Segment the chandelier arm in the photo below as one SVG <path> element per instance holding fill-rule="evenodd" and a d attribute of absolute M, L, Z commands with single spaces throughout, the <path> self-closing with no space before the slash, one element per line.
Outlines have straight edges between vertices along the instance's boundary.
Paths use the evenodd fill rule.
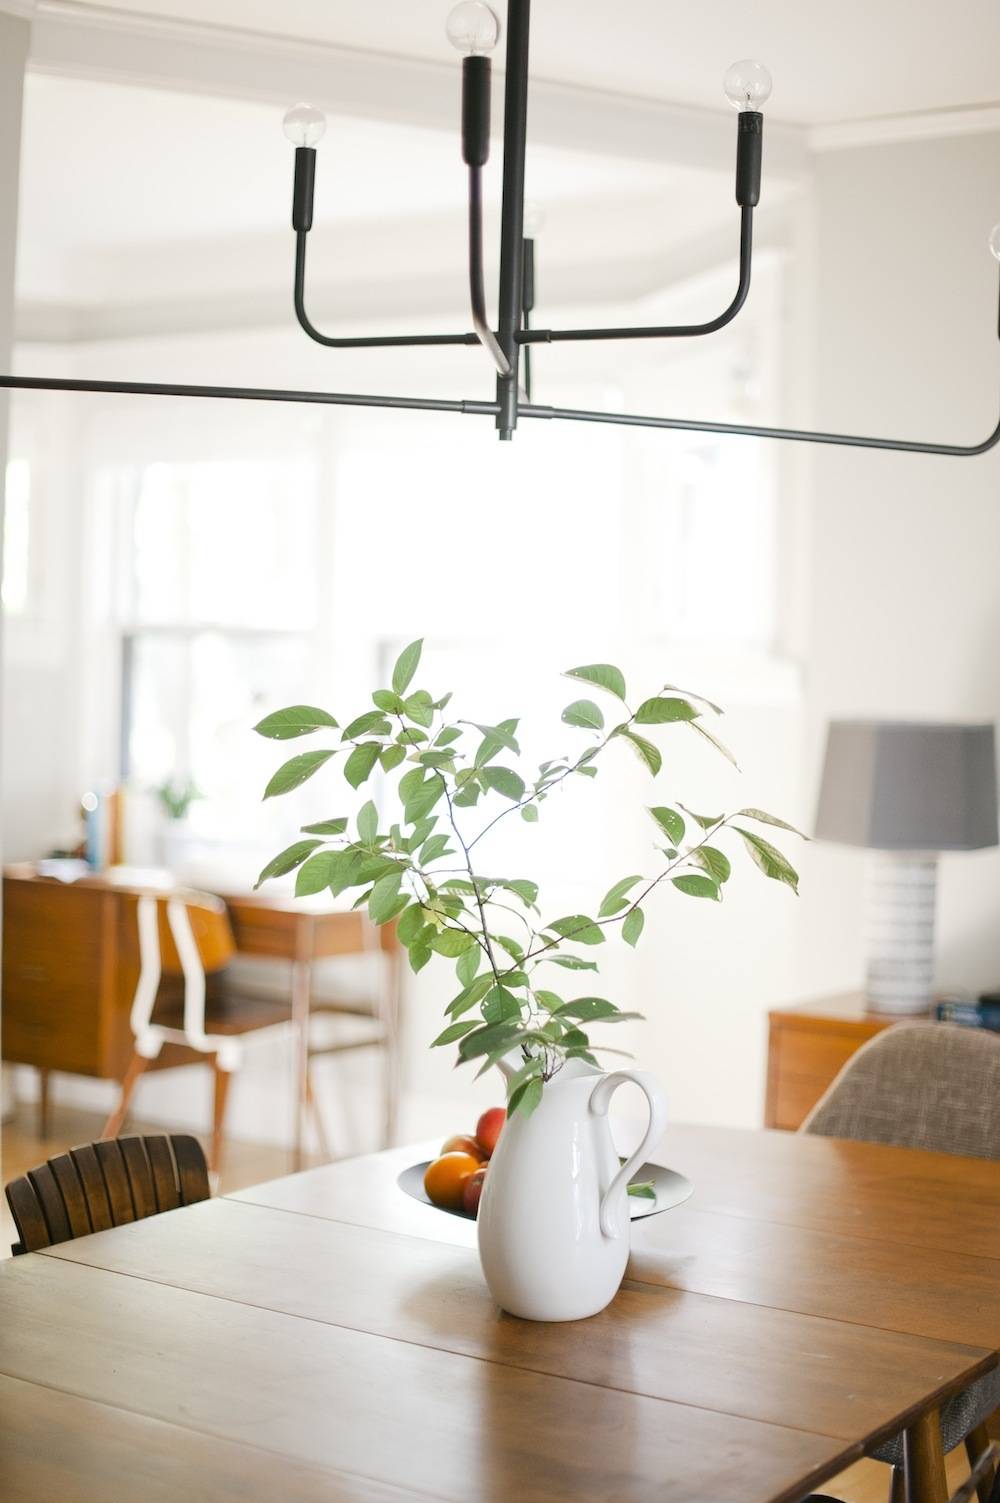
<path fill-rule="evenodd" d="M 498 402 L 492 401 L 416 398 L 377 394 L 333 393 L 310 390 L 102 380 L 45 378 L 7 375 L 0 375 L 0 389 L 55 391 L 78 393 L 100 393 L 209 399 L 263 401 L 404 410 L 436 411 L 468 415 L 495 417 L 499 410 Z"/>
<path fill-rule="evenodd" d="M 468 216 L 469 268 L 470 299 L 473 324 L 479 341 L 491 357 L 500 376 L 509 377 L 512 371 L 511 364 L 498 342 L 489 324 L 486 307 L 483 246 L 482 171 L 478 164 L 468 167 L 469 190 Z"/>
<path fill-rule="evenodd" d="M 325 335 L 313 325 L 305 310 L 304 295 L 307 230 L 299 229 L 296 233 L 296 256 L 294 298 L 295 313 L 299 323 L 308 336 L 318 343 L 332 348 L 364 348 L 418 346 L 474 346 L 480 342 L 477 333 L 426 335 L 343 337 Z"/>
<path fill-rule="evenodd" d="M 752 251 L 753 205 L 744 205 L 741 209 L 741 221 L 738 286 L 735 295 L 726 309 L 714 319 L 698 324 L 666 326 L 569 329 L 521 329 L 513 336 L 520 345 L 569 341 L 587 341 L 694 337 L 712 334 L 722 329 L 733 320 L 745 303 L 751 285 Z"/>
<path fill-rule="evenodd" d="M 528 418 L 585 422 L 768 439 L 956 457 L 974 457 L 986 453 L 1000 443 L 1000 419 L 989 436 L 980 443 L 968 445 L 943 444 L 806 430 L 606 412 L 535 405 L 520 406 L 520 415 Z"/>

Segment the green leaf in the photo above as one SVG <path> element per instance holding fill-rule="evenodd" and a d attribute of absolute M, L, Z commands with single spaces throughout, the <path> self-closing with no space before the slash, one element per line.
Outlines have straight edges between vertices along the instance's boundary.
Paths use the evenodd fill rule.
<path fill-rule="evenodd" d="M 724 817 L 723 815 L 715 816 L 711 816 L 699 815 L 685 805 L 681 804 L 680 806 L 688 816 L 694 820 L 704 830 L 708 830 L 721 823 Z"/>
<path fill-rule="evenodd" d="M 408 950 L 409 963 L 412 971 L 417 974 L 430 960 L 432 952 L 428 944 L 412 944 Z"/>
<path fill-rule="evenodd" d="M 598 731 L 604 728 L 604 716 L 599 707 L 592 700 L 576 700 L 564 709 L 561 716 L 562 721 L 569 725 Z"/>
<path fill-rule="evenodd" d="M 378 709 L 384 712 L 397 714 L 401 711 L 403 702 L 400 696 L 392 691 L 384 690 L 377 690 L 372 693 L 373 702 Z"/>
<path fill-rule="evenodd" d="M 798 895 L 798 875 L 780 850 L 761 837 L 738 826 L 734 826 L 743 839 L 752 858 L 760 870 L 769 878 L 780 881 L 790 886 L 793 891 Z"/>
<path fill-rule="evenodd" d="M 443 928 L 431 942 L 431 948 L 437 953 L 450 958 L 457 958 L 477 943 L 475 936 L 464 930 L 452 928 Z"/>
<path fill-rule="evenodd" d="M 587 1022 L 606 1018 L 619 1013 L 618 1007 L 607 999 L 592 997 L 584 997 L 565 1003 L 556 1010 L 558 1016 L 575 1018 L 583 1022 Z"/>
<path fill-rule="evenodd" d="M 415 940 L 425 926 L 426 922 L 424 909 L 420 903 L 412 903 L 401 916 L 397 928 L 397 936 L 401 944 L 407 947 Z"/>
<path fill-rule="evenodd" d="M 543 1072 L 545 1063 L 544 1057 L 540 1055 L 535 1055 L 522 1065 L 507 1081 L 507 1091 L 508 1111 L 510 1111 L 510 1101 L 515 1098 L 520 1099 L 520 1091 L 521 1087 Z"/>
<path fill-rule="evenodd" d="M 494 1024 L 522 1016 L 522 1002 L 503 986 L 493 986 L 486 995 L 482 1004 L 483 1019 L 489 1024 Z"/>
<path fill-rule="evenodd" d="M 760 809 L 747 808 L 737 811 L 737 816 L 746 818 L 788 831 L 797 835 L 808 841 L 810 837 L 787 822 Z"/>
<path fill-rule="evenodd" d="M 529 907 L 533 907 L 538 899 L 538 884 L 528 879 L 505 879 L 499 884 L 502 888 L 515 894 Z"/>
<path fill-rule="evenodd" d="M 443 832 L 430 837 L 424 844 L 419 853 L 419 861 L 422 866 L 426 866 L 439 859 L 447 852 L 449 836 Z"/>
<path fill-rule="evenodd" d="M 573 942 L 590 945 L 604 943 L 605 937 L 602 931 L 593 920 L 584 915 L 571 915 L 545 926 L 548 930 L 552 931 Z"/>
<path fill-rule="evenodd" d="M 631 743 L 635 748 L 637 753 L 650 771 L 654 777 L 659 773 L 662 765 L 662 758 L 658 748 L 646 739 L 626 729 L 621 729 L 616 733 Z"/>
<path fill-rule="evenodd" d="M 545 962 L 555 964 L 568 970 L 577 970 L 598 971 L 598 963 L 570 954 L 565 955 L 547 955 L 542 958 Z"/>
<path fill-rule="evenodd" d="M 455 764 L 453 755 L 446 750 L 431 750 L 420 753 L 418 760 L 420 765 L 429 769 L 454 771 Z"/>
<path fill-rule="evenodd" d="M 492 973 L 485 973 L 476 978 L 456 996 L 448 1006 L 446 1012 L 453 1017 L 457 1017 L 479 1003 L 492 988 L 494 984 Z"/>
<path fill-rule="evenodd" d="M 480 796 L 480 787 L 475 783 L 470 782 L 454 795 L 453 802 L 456 807 L 471 807 L 476 805 Z"/>
<path fill-rule="evenodd" d="M 347 817 L 338 817 L 301 827 L 303 833 L 328 836 L 343 834 L 347 830 L 348 821 Z"/>
<path fill-rule="evenodd" d="M 685 822 L 679 813 L 671 808 L 659 806 L 661 807 L 651 807 L 648 811 L 674 846 L 683 840 L 685 832 Z"/>
<path fill-rule="evenodd" d="M 564 999 L 558 994 L 552 991 L 544 989 L 537 989 L 534 993 L 535 997 L 548 1012 L 554 1013 L 563 1005 Z"/>
<path fill-rule="evenodd" d="M 378 830 L 378 813 L 375 803 L 369 799 L 362 807 L 357 816 L 357 827 L 359 840 L 366 846 L 370 846 L 374 843 Z"/>
<path fill-rule="evenodd" d="M 525 804 L 521 809 L 521 818 L 526 822 L 537 822 L 538 818 L 538 808 L 533 804 Z"/>
<path fill-rule="evenodd" d="M 431 774 L 416 790 L 413 794 L 405 799 L 404 816 L 406 824 L 414 824 L 425 817 L 445 793 L 445 783 L 439 775 Z"/>
<path fill-rule="evenodd" d="M 634 908 L 625 918 L 622 928 L 622 939 L 631 946 L 635 948 L 644 926 L 644 914 L 641 908 Z"/>
<path fill-rule="evenodd" d="M 369 915 L 373 923 L 380 926 L 402 912 L 410 904 L 407 894 L 400 895 L 401 873 L 391 873 L 381 878 L 374 884 L 368 906 Z"/>
<path fill-rule="evenodd" d="M 466 988 L 472 984 L 476 977 L 483 957 L 481 949 L 477 944 L 459 957 L 456 966 L 456 975 L 459 982 Z"/>
<path fill-rule="evenodd" d="M 406 717 L 422 727 L 427 728 L 432 725 L 434 713 L 433 705 L 429 693 L 423 689 L 405 699 L 403 706 Z"/>
<path fill-rule="evenodd" d="M 391 724 L 379 710 L 366 711 L 349 724 L 342 733 L 342 740 L 347 741 L 355 740 L 360 736 L 371 734 L 382 736 L 390 734 L 391 730 Z"/>
<path fill-rule="evenodd" d="M 670 723 L 681 721 L 693 722 L 701 712 L 687 700 L 672 697 L 668 698 L 655 697 L 642 702 L 635 716 L 636 723 L 646 725 Z"/>
<path fill-rule="evenodd" d="M 720 706 L 702 694 L 685 690 L 676 685 L 666 684 L 663 692 L 677 694 L 691 700 L 695 700 L 711 709 L 716 714 L 721 716 L 725 713 Z"/>
<path fill-rule="evenodd" d="M 321 843 L 319 839 L 297 841 L 273 858 L 261 871 L 254 886 L 255 891 L 263 882 L 271 878 L 287 874 L 301 864 Z"/>
<path fill-rule="evenodd" d="M 672 883 L 677 889 L 686 894 L 695 897 L 712 899 L 718 901 L 720 897 L 719 889 L 717 883 L 710 877 L 692 873 L 678 876 L 671 879 Z"/>
<path fill-rule="evenodd" d="M 710 846 L 702 846 L 691 852 L 688 859 L 700 866 L 719 884 L 726 882 L 731 874 L 731 864 L 727 856 L 721 851 Z"/>
<path fill-rule="evenodd" d="M 468 722 L 481 732 L 483 738 L 474 758 L 474 764 L 477 768 L 486 765 L 502 750 L 508 750 L 516 756 L 520 754 L 520 747 L 513 734 L 518 724 L 517 719 L 509 719 L 495 726 Z"/>
<path fill-rule="evenodd" d="M 631 1182 L 627 1188 L 627 1194 L 637 1198 L 643 1198 L 655 1201 L 656 1197 L 656 1193 L 653 1181 Z"/>
<path fill-rule="evenodd" d="M 311 733 L 320 728 L 337 728 L 338 722 L 324 710 L 311 706 L 298 705 L 286 708 L 272 713 L 262 719 L 254 728 L 257 733 L 265 738 L 279 740 L 293 739 Z"/>
<path fill-rule="evenodd" d="M 439 1036 L 432 1041 L 430 1047 L 434 1048 L 452 1043 L 461 1038 L 479 1026 L 478 1022 L 474 1020 L 453 1023 L 447 1027 Z"/>
<path fill-rule="evenodd" d="M 423 643 L 423 639 L 418 639 L 406 647 L 399 656 L 394 666 L 391 680 L 392 688 L 397 695 L 404 695 L 416 671 L 420 661 Z"/>
<path fill-rule="evenodd" d="M 300 866 L 297 873 L 295 888 L 296 897 L 311 895 L 321 891 L 330 885 L 339 860 L 345 854 L 340 852 L 322 851 L 313 855 Z"/>
<path fill-rule="evenodd" d="M 523 1116 L 530 1116 L 540 1103 L 543 1095 L 543 1082 L 537 1074 L 526 1080 L 512 1091 L 508 1098 L 507 1110 L 510 1115 L 517 1113 Z"/>
<path fill-rule="evenodd" d="M 516 803 L 522 798 L 525 792 L 525 785 L 521 777 L 511 769 L 495 766 L 489 766 L 482 769 L 481 776 L 484 783 L 490 788 Z"/>
<path fill-rule="evenodd" d="M 363 742 L 353 749 L 344 766 L 344 776 L 355 790 L 368 779 L 379 757 L 380 749 L 376 742 Z"/>
<path fill-rule="evenodd" d="M 598 917 L 602 918 L 612 915 L 628 905 L 627 895 L 634 886 L 642 879 L 641 874 L 624 878 L 613 886 L 605 896 L 598 911 Z"/>
<path fill-rule="evenodd" d="M 626 694 L 626 687 L 624 677 L 619 669 L 609 664 L 594 664 L 578 667 L 567 671 L 565 676 L 573 677 L 601 688 L 614 695 L 624 702 Z"/>
<path fill-rule="evenodd" d="M 462 732 L 458 726 L 445 726 L 435 738 L 434 745 L 440 747 L 446 747 L 452 744 L 462 737 Z"/>
<path fill-rule="evenodd" d="M 460 1044 L 459 1051 L 463 1062 L 491 1052 L 499 1046 L 505 1049 L 507 1042 L 513 1040 L 520 1031 L 512 1020 L 482 1027 L 467 1035 Z"/>
<path fill-rule="evenodd" d="M 298 755 L 286 762 L 277 770 L 268 783 L 263 796 L 266 799 L 286 793 L 300 786 L 306 781 L 336 753 L 332 750 L 306 752 Z"/>
<path fill-rule="evenodd" d="M 408 852 L 412 854 L 425 843 L 437 822 L 437 816 L 430 816 L 421 819 L 416 822 L 410 835 L 404 843 Z"/>
<path fill-rule="evenodd" d="M 393 770 L 402 763 L 406 755 L 405 748 L 397 744 L 385 748 L 380 754 L 380 762 L 384 771 L 389 772 Z"/>
<path fill-rule="evenodd" d="M 716 736 L 700 723 L 692 721 L 691 725 L 694 730 L 706 740 L 738 770 L 738 764 L 734 755 Z"/>

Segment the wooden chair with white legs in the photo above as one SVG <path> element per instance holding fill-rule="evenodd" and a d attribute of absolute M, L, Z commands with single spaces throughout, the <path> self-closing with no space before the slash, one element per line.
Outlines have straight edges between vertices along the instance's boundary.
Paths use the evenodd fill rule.
<path fill-rule="evenodd" d="M 251 996 L 234 989 L 228 972 L 236 947 L 226 907 L 220 899 L 198 892 L 142 893 L 136 899 L 140 970 L 130 1016 L 134 1044 L 117 1105 L 105 1125 L 102 1137 L 115 1139 L 123 1128 L 137 1084 L 149 1066 L 165 1049 L 177 1064 L 189 1064 L 201 1056 L 214 1070 L 214 1098 L 211 1167 L 217 1174 L 222 1154 L 226 1105 L 231 1074 L 243 1063 L 243 1035 L 291 1025 L 291 1001 L 281 996 Z M 309 1103 L 315 1111 L 311 1082 L 307 1082 Z"/>

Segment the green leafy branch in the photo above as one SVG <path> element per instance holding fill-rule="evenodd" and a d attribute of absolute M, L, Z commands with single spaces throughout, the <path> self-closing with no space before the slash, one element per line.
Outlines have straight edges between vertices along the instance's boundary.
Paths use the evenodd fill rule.
<path fill-rule="evenodd" d="M 779 818 L 753 807 L 718 816 L 698 815 L 679 803 L 649 807 L 663 864 L 656 873 L 625 876 L 608 890 L 593 917 L 583 913 L 542 921 L 537 883 L 528 878 L 490 875 L 477 869 L 473 852 L 488 833 L 514 813 L 535 824 L 546 801 L 573 776 L 594 779 L 613 745 L 627 744 L 654 779 L 662 771 L 662 750 L 642 732 L 647 728 L 687 727 L 736 765 L 731 754 L 703 721 L 722 712 L 711 701 L 668 684 L 631 710 L 622 672 L 611 664 L 591 664 L 569 670 L 568 677 L 596 688 L 624 707 L 626 717 L 607 724 L 603 710 L 593 699 L 575 699 L 562 711 L 562 723 L 593 738 L 583 751 L 542 762 L 532 778 L 525 777 L 515 717 L 492 725 L 445 717 L 451 698 L 411 687 L 421 661 L 421 640 L 403 650 L 393 668 L 390 687 L 373 692 L 371 706 L 341 728 L 332 714 L 312 706 L 291 706 L 264 717 L 255 730 L 276 742 L 339 731 L 339 744 L 296 754 L 279 767 L 266 786 L 265 799 L 296 790 L 342 752 L 344 778 L 355 792 L 374 775 L 399 775 L 390 800 L 399 817 L 384 828 L 377 803 L 370 797 L 353 818 L 339 814 L 302 827 L 299 838 L 264 866 L 257 883 L 295 873 L 296 895 L 359 890 L 354 902 L 377 925 L 392 923 L 416 973 L 436 955 L 453 961 L 460 990 L 445 1007 L 446 1025 L 432 1046 L 457 1045 L 458 1063 L 478 1062 L 480 1074 L 502 1059 L 509 1059 L 508 1110 L 529 1112 L 537 1105 L 546 1082 L 571 1058 L 597 1065 L 597 1053 L 619 1053 L 591 1040 L 591 1027 L 636 1018 L 602 996 L 565 997 L 542 984 L 537 968 L 551 964 L 569 972 L 597 972 L 597 963 L 577 952 L 605 942 L 605 930 L 620 925 L 623 941 L 635 947 L 644 929 L 648 897 L 666 882 L 684 896 L 721 901 L 733 865 L 718 841 L 736 834 L 759 872 L 797 891 L 797 875 L 784 854 L 748 823 L 799 833 Z M 473 833 L 462 822 L 481 804 L 484 816 Z M 505 915 L 516 917 L 524 938 L 504 933 Z"/>

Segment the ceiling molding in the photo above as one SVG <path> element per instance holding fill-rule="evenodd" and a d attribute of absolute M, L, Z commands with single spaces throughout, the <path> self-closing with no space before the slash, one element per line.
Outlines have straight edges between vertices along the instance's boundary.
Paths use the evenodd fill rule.
<path fill-rule="evenodd" d="M 991 103 L 976 107 L 879 118 L 812 128 L 806 138 L 809 151 L 822 153 L 868 145 L 897 143 L 974 134 L 1000 132 L 1000 104 Z"/>
<path fill-rule="evenodd" d="M 305 96 L 335 114 L 421 125 L 458 132 L 460 73 L 454 66 L 266 35 L 257 32 L 78 5 L 69 0 L 37 0 L 28 68 L 45 73 L 285 104 Z M 736 149 L 732 112 L 700 110 L 627 95 L 532 80 L 531 139 L 552 146 L 731 172 Z M 800 127 L 768 122 L 767 168 L 775 178 L 796 179 L 807 170 L 805 131 Z M 493 89 L 498 126 L 502 88 Z"/>
<path fill-rule="evenodd" d="M 19 18 L 26 19 L 32 18 L 36 12 L 36 0 L 0 0 L 0 13 Z"/>

